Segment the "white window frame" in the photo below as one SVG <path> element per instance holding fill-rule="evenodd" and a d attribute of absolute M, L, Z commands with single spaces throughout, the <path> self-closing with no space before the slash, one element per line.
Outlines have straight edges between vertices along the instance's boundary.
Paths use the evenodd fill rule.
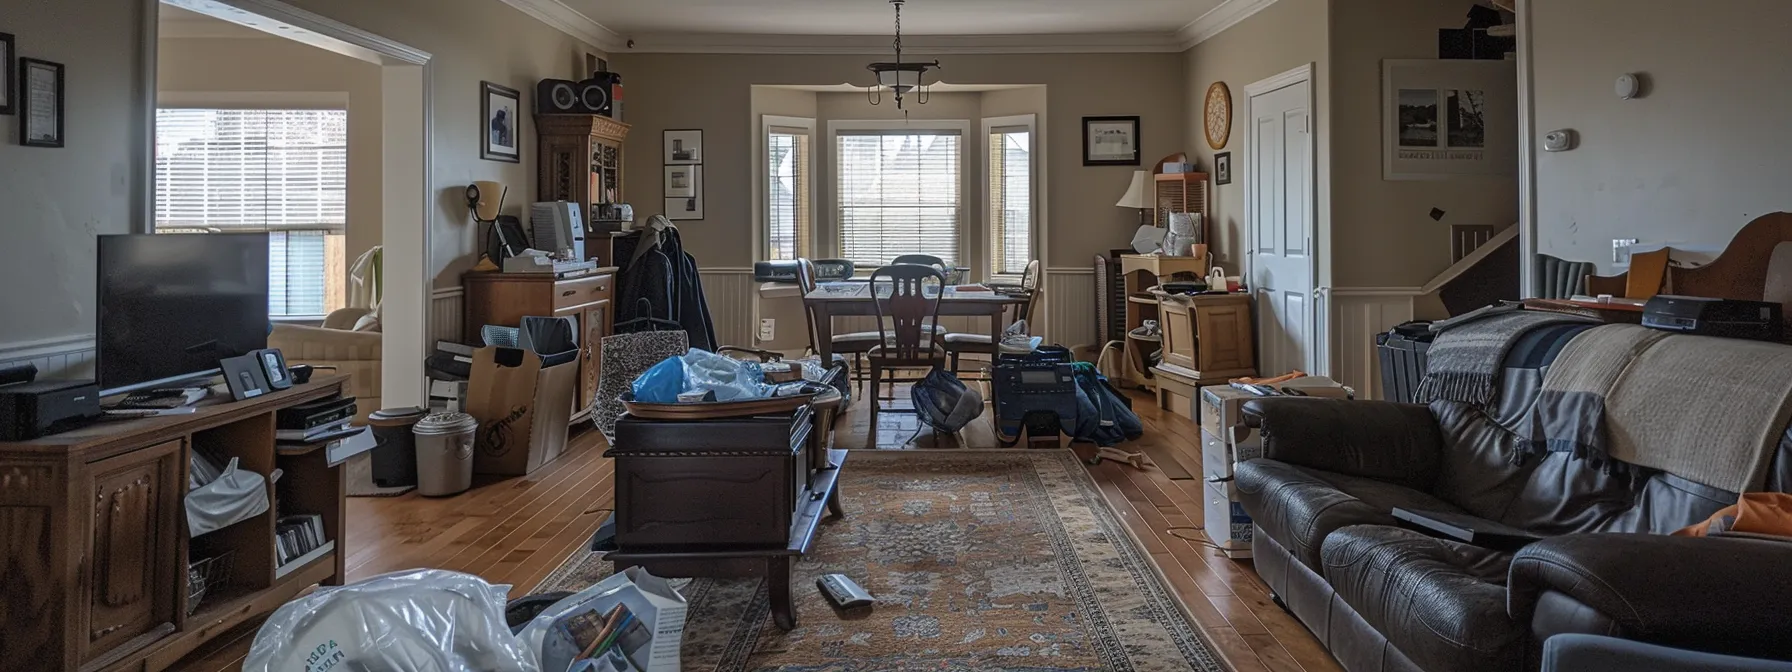
<path fill-rule="evenodd" d="M 827 125 L 826 145 L 823 151 L 827 162 L 825 215 L 814 217 L 817 229 L 823 228 L 821 222 L 825 222 L 826 233 L 818 232 L 811 248 L 822 258 L 837 258 L 841 256 L 842 233 L 838 219 L 839 192 L 838 183 L 838 137 L 841 131 L 869 130 L 880 131 L 920 130 L 935 131 L 957 131 L 960 136 L 960 199 L 956 215 L 960 251 L 971 251 L 974 233 L 969 230 L 971 224 L 966 216 L 963 182 L 967 176 L 978 173 L 972 167 L 969 148 L 983 143 L 972 144 L 969 136 L 973 127 L 970 119 L 914 120 L 893 119 L 889 120 L 830 120 Z M 868 276 L 873 269 L 855 269 L 855 275 Z"/>
<path fill-rule="evenodd" d="M 754 258 L 758 260 L 770 259 L 769 228 L 769 210 L 770 206 L 769 179 L 765 164 L 769 155 L 769 137 L 774 127 L 787 128 L 801 128 L 807 130 L 810 136 L 809 160 L 803 175 L 805 191 L 809 196 L 810 222 L 807 246 L 812 253 L 819 253 L 819 234 L 822 218 L 818 212 L 815 173 L 819 163 L 816 128 L 817 124 L 814 118 L 767 115 L 762 115 L 759 133 L 755 140 L 756 149 L 754 157 L 755 203 L 753 223 L 754 229 Z M 799 253 L 804 245 L 798 244 Z"/>
<path fill-rule="evenodd" d="M 1044 237 L 1042 185 L 1041 176 L 1045 166 L 1040 152 L 1043 146 L 1040 140 L 1036 114 L 1019 115 L 982 118 L 980 137 L 983 161 L 981 176 L 982 201 L 985 205 L 981 218 L 982 253 L 983 259 L 975 271 L 976 276 L 986 281 L 995 277 L 994 222 L 990 216 L 992 193 L 989 185 L 993 167 L 987 159 L 994 149 L 989 146 L 991 133 L 998 128 L 1024 127 L 1028 129 L 1029 146 L 1029 256 L 1041 261 L 1041 274 L 1044 266 Z"/>

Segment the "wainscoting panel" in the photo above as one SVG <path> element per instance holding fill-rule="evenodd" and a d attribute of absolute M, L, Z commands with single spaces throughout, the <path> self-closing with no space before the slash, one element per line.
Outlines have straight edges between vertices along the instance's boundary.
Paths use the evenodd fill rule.
<path fill-rule="evenodd" d="M 1413 315 L 1413 298 L 1418 292 L 1418 288 L 1333 288 L 1332 293 L 1334 332 L 1337 340 L 1332 369 L 1334 378 L 1356 390 L 1359 398 L 1379 399 L 1383 396 L 1376 336 L 1403 322 L 1411 320 Z"/>
<path fill-rule="evenodd" d="M 699 269 L 706 302 L 709 309 L 719 345 L 753 346 L 757 320 L 754 308 L 756 285 L 751 268 L 716 267 Z"/>
<path fill-rule="evenodd" d="M 459 342 L 463 339 L 464 317 L 464 289 L 460 287 L 436 288 L 432 294 L 429 316 L 430 323 L 428 332 L 432 349 L 434 341 L 444 341 Z"/>
<path fill-rule="evenodd" d="M 1085 344 L 1102 345 L 1098 342 L 1094 270 L 1089 267 L 1049 268 L 1046 275 L 1044 314 L 1045 324 L 1034 327 L 1035 335 L 1043 336 L 1046 343 L 1054 343 L 1072 347 Z"/>
<path fill-rule="evenodd" d="M 40 340 L 0 346 L 0 365 L 33 364 L 38 368 L 38 379 L 75 378 L 91 378 L 95 377 L 96 347 L 92 333 Z"/>

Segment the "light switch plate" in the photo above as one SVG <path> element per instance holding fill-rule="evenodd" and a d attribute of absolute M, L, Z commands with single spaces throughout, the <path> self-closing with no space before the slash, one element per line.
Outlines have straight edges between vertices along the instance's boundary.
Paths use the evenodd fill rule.
<path fill-rule="evenodd" d="M 1543 140 L 1543 149 L 1547 152 L 1559 152 L 1573 150 L 1577 143 L 1577 133 L 1571 129 L 1558 129 L 1545 134 Z"/>
<path fill-rule="evenodd" d="M 775 329 L 775 319 L 771 318 L 764 318 L 760 320 L 758 339 L 761 341 L 770 341 L 774 339 Z"/>
<path fill-rule="evenodd" d="M 1637 239 L 1613 239 L 1612 244 L 1612 260 L 1615 265 L 1625 266 L 1629 265 L 1631 258 L 1630 247 L 1636 245 L 1638 241 Z"/>

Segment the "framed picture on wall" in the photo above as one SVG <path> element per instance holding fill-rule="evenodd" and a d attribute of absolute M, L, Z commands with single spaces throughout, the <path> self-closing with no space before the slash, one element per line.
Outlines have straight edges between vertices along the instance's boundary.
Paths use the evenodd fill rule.
<path fill-rule="evenodd" d="M 663 131 L 664 151 L 663 164 L 693 165 L 703 163 L 703 131 L 696 129 L 677 129 Z"/>
<path fill-rule="evenodd" d="M 688 165 L 670 165 L 665 167 L 664 213 L 670 220 L 704 220 L 704 188 L 702 166 Z"/>
<path fill-rule="evenodd" d="M 1083 117 L 1083 166 L 1127 165 L 1132 166 L 1140 165 L 1140 117 L 1136 116 Z"/>
<path fill-rule="evenodd" d="M 495 83 L 481 81 L 482 130 L 481 159 L 520 163 L 520 95 L 518 91 Z"/>
<path fill-rule="evenodd" d="M 21 118 L 19 123 L 20 143 L 25 146 L 58 148 L 64 146 L 65 68 L 63 64 L 22 57 L 19 61 L 18 107 Z"/>
<path fill-rule="evenodd" d="M 1214 161 L 1214 177 L 1216 185 L 1229 185 L 1232 181 L 1232 157 L 1230 152 L 1220 152 L 1215 154 Z"/>
<path fill-rule="evenodd" d="M 1383 60 L 1383 125 L 1382 136 L 1384 180 L 1423 180 L 1512 176 L 1517 174 L 1517 130 L 1516 67 L 1513 61 L 1481 60 L 1425 60 L 1393 59 Z"/>
<path fill-rule="evenodd" d="M 17 107 L 15 100 L 13 85 L 14 62 L 16 45 L 14 35 L 7 33 L 0 32 L 0 115 L 12 115 L 16 113 Z"/>

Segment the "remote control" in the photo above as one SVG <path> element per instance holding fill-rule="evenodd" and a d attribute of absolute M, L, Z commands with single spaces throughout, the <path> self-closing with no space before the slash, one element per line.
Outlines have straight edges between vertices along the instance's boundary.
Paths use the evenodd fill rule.
<path fill-rule="evenodd" d="M 823 594 L 837 607 L 841 609 L 851 609 L 869 606 L 875 603 L 872 596 L 844 574 L 826 574 L 817 580 L 817 584 Z"/>

